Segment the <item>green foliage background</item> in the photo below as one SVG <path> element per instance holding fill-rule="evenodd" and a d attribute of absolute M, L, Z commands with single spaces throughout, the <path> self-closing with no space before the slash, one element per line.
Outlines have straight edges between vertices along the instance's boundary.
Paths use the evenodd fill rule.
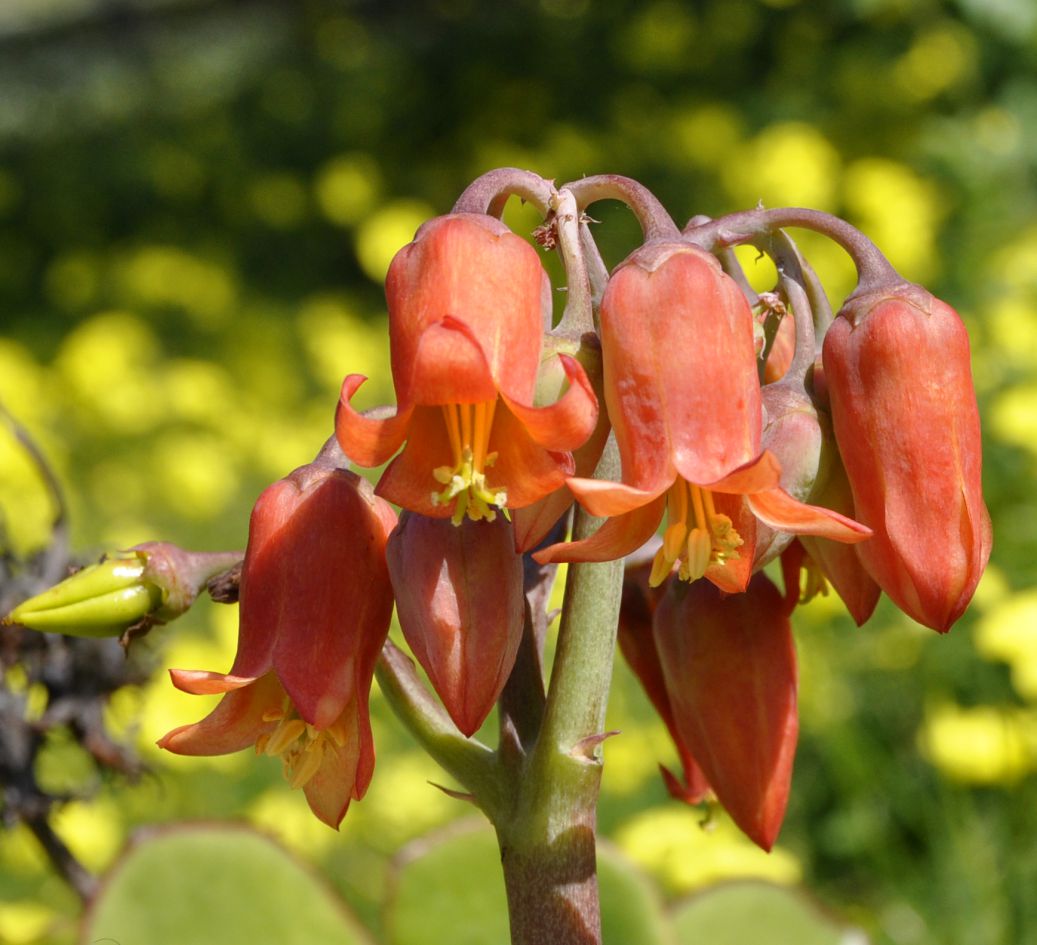
<path fill-rule="evenodd" d="M 625 735 L 607 745 L 601 828 L 676 898 L 719 877 L 757 875 L 804 884 L 826 905 L 885 944 L 1037 942 L 1037 687 L 1037 505 L 1032 488 L 1037 436 L 1037 11 L 1029 0 L 831 0 L 647 0 L 516 0 L 499 4 L 242 0 L 7 0 L 0 11 L 0 398 L 38 438 L 69 490 L 76 545 L 89 554 L 159 536 L 210 550 L 243 545 L 249 508 L 264 484 L 311 458 L 328 434 L 342 375 L 370 373 L 366 403 L 391 402 L 380 281 L 389 259 L 424 217 L 447 210 L 470 179 L 498 165 L 526 166 L 558 181 L 609 171 L 641 179 L 680 220 L 756 205 L 806 204 L 844 215 L 870 234 L 908 278 L 923 281 L 958 308 L 970 327 L 986 437 L 986 484 L 995 527 L 994 559 L 974 609 L 943 639 L 885 607 L 860 631 L 827 600 L 807 608 L 799 622 L 803 726 L 790 815 L 777 851 L 766 859 L 724 824 L 703 833 L 696 812 L 667 803 L 654 766 L 673 754 L 625 669 L 619 667 L 612 716 Z M 137 824 L 245 814 L 320 866 L 369 928 L 382 929 L 379 906 L 400 846 L 461 812 L 427 783 L 444 778 L 408 741 L 376 696 L 379 767 L 368 798 L 349 812 L 340 838 L 315 822 L 271 767 L 251 759 L 170 759 L 147 747 L 166 728 L 202 716 L 201 700 L 173 694 L 161 673 L 147 690 L 115 700 L 111 722 L 140 744 L 156 774 L 137 785 L 83 785 L 85 766 L 69 745 L 54 744 L 46 775 L 56 787 L 98 789 L 94 801 L 67 805 L 57 825 L 88 866 L 103 870 Z M 29 836 L 0 833 L 0 942 L 67 941 L 77 904 L 48 872 Z M 0 509 L 7 540 L 24 552 L 47 538 L 47 496 L 14 441 L 0 431 Z M 156 665 L 225 669 L 233 645 L 234 609 L 203 606 L 150 645 Z M 595 207 L 607 259 L 616 263 L 636 242 L 634 220 L 620 208 Z M 837 249 L 802 237 L 836 301 L 852 287 L 852 273 Z M 539 221 L 515 205 L 506 218 L 523 233 Z"/>

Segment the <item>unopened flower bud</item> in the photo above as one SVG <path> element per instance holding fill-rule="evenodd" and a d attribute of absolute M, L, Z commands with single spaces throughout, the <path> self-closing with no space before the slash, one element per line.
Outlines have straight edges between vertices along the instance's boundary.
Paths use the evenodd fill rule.
<path fill-rule="evenodd" d="M 829 329 L 822 349 L 835 433 L 852 490 L 856 517 L 874 530 L 874 537 L 857 548 L 863 566 L 901 609 L 920 623 L 942 632 L 947 631 L 967 607 L 988 559 L 991 546 L 991 523 L 982 497 L 980 422 L 972 380 L 967 330 L 955 311 L 919 286 L 901 282 L 850 299 Z"/>
<path fill-rule="evenodd" d="M 447 519 L 437 519 L 405 512 L 388 542 L 386 553 L 401 628 L 411 649 L 459 730 L 468 737 L 476 732 L 494 706 L 514 665 L 524 623 L 522 558 L 515 552 L 512 525 L 500 516 L 491 522 L 464 520 L 456 527 Z"/>
<path fill-rule="evenodd" d="M 240 558 L 240 553 L 191 553 L 165 542 L 148 542 L 81 569 L 51 588 L 20 604 L 3 621 L 7 623 L 16 623 L 37 631 L 89 637 L 119 636 L 131 629 L 166 623 L 186 612 L 210 577 L 231 566 Z"/>
<path fill-rule="evenodd" d="M 755 574 L 745 593 L 726 595 L 704 579 L 688 584 L 671 580 L 655 611 L 653 622 L 655 641 L 678 734 L 694 754 L 715 794 L 735 822 L 758 846 L 770 851 L 779 831 L 787 804 L 798 731 L 796 662 L 790 625 L 783 596 L 763 573 Z"/>

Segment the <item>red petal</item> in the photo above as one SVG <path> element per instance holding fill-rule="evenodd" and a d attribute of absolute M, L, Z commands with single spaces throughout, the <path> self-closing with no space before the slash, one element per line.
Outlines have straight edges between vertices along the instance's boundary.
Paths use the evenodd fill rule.
<path fill-rule="evenodd" d="M 497 701 L 514 664 L 523 629 L 524 605 L 522 559 L 515 551 L 512 527 L 502 516 L 491 522 L 464 520 L 458 527 L 445 520 L 406 514 L 388 544 L 387 557 L 394 584 L 400 625 L 415 657 L 421 663 L 452 719 L 463 734 L 470 736 L 477 731 Z"/>
<path fill-rule="evenodd" d="M 945 632 L 967 606 L 985 566 L 991 545 L 988 519 L 982 497 L 980 420 L 970 371 L 969 343 L 965 327 L 954 310 L 917 286 L 903 285 L 851 300 L 826 334 L 823 357 L 837 442 L 852 486 L 856 517 L 876 531 L 873 539 L 857 548 L 862 563 L 897 605 L 920 623 Z"/>
<path fill-rule="evenodd" d="M 159 747 L 184 755 L 217 755 L 235 752 L 254 744 L 260 734 L 273 728 L 276 722 L 262 720 L 265 712 L 282 709 L 285 697 L 284 690 L 273 673 L 269 673 L 250 684 L 228 692 L 209 715 L 200 722 L 174 729 L 158 741 Z"/>
<path fill-rule="evenodd" d="M 552 405 L 538 408 L 524 405 L 504 397 L 505 401 L 513 413 L 525 427 L 532 439 L 546 449 L 560 451 L 572 451 L 583 445 L 595 429 L 598 416 L 598 403 L 591 384 L 582 366 L 574 359 L 566 355 L 558 355 L 571 385 L 564 395 Z"/>
<path fill-rule="evenodd" d="M 847 543 L 856 543 L 872 537 L 871 529 L 835 511 L 799 502 L 779 487 L 748 495 L 746 499 L 754 514 L 771 527 L 796 534 L 811 535 Z"/>
<path fill-rule="evenodd" d="M 382 465 L 395 453 L 406 438 L 411 417 L 410 407 L 387 419 L 374 419 L 367 417 L 353 409 L 349 401 L 356 391 L 366 379 L 363 375 L 354 374 L 346 377 L 343 384 L 335 421 L 338 442 L 346 456 L 360 466 L 371 467 Z"/>
<path fill-rule="evenodd" d="M 370 487 L 351 472 L 336 470 L 306 485 L 292 516 L 267 550 L 272 557 L 262 576 L 277 593 L 278 610 L 257 614 L 255 618 L 275 621 L 279 629 L 274 651 L 274 668 L 303 720 L 320 728 L 330 725 L 343 711 L 346 704 L 355 697 L 356 660 L 359 648 L 370 645 L 379 648 L 387 633 L 392 611 L 392 592 L 383 552 L 389 536 L 384 521 L 375 511 L 376 498 L 370 494 Z M 243 622 L 246 608 L 250 611 L 257 572 L 250 570 L 242 598 Z"/>
<path fill-rule="evenodd" d="M 587 562 L 615 560 L 628 554 L 643 545 L 655 532 L 662 518 L 665 508 L 665 498 L 661 496 L 628 513 L 607 519 L 601 527 L 591 537 L 576 542 L 558 543 L 535 553 L 532 557 L 542 564 L 557 562 Z"/>
<path fill-rule="evenodd" d="M 652 490 L 645 490 L 626 485 L 605 480 L 590 479 L 573 477 L 567 480 L 567 485 L 584 507 L 593 515 L 604 517 L 621 515 L 642 507 L 662 495 L 673 483 L 673 478 Z"/>
<path fill-rule="evenodd" d="M 755 575 L 746 594 L 724 595 L 704 580 L 688 585 L 674 581 L 655 610 L 654 630 L 677 727 L 721 802 L 741 829 L 763 849 L 770 850 L 780 829 L 787 802 L 798 731 L 796 663 L 790 626 L 779 590 L 762 574 Z"/>

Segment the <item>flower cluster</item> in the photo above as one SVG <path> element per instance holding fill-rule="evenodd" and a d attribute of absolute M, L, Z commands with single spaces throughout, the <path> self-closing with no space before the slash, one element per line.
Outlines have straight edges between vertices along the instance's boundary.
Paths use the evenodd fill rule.
<path fill-rule="evenodd" d="M 365 377 L 350 373 L 343 383 L 333 439 L 315 461 L 264 491 L 253 511 L 240 582 L 241 619 L 238 653 L 228 673 L 173 670 L 173 684 L 187 692 L 224 695 L 209 717 L 166 734 L 160 745 L 183 754 L 221 754 L 248 746 L 281 759 L 290 784 L 303 789 L 316 815 L 334 827 L 369 784 L 374 762 L 367 698 L 395 605 L 403 635 L 459 733 L 473 737 L 504 693 L 524 639 L 537 649 L 528 574 L 552 574 L 551 564 L 613 561 L 637 553 L 639 564 L 629 569 L 619 625 L 619 644 L 677 744 L 683 775 L 664 772 L 672 795 L 694 804 L 713 794 L 751 839 L 770 850 L 785 814 L 797 737 L 797 675 L 790 616 L 799 599 L 833 585 L 858 624 L 866 622 L 883 592 L 912 619 L 944 633 L 967 607 L 991 551 L 991 530 L 981 491 L 980 431 L 964 326 L 954 310 L 898 276 L 870 244 L 841 221 L 808 211 L 752 211 L 715 221 L 696 218 L 682 234 L 632 183 L 609 177 L 551 190 L 541 242 L 560 246 L 568 277 L 566 314 L 555 326 L 550 282 L 536 249 L 488 211 L 502 208 L 501 193 L 460 201 L 457 212 L 428 221 L 392 261 L 386 283 L 395 407 L 360 412 L 352 402 Z M 618 193 L 629 195 L 644 224 L 646 241 L 608 275 L 579 216 L 554 212 Z M 812 225 L 846 245 L 858 266 L 860 284 L 834 320 L 812 271 L 780 228 Z M 754 241 L 778 261 L 779 286 L 758 297 L 726 247 Z M 574 501 L 602 524 L 564 541 L 564 516 Z M 619 461 L 611 475 L 593 476 L 611 431 Z M 157 606 L 159 591 L 148 586 L 135 592 L 134 615 Z M 347 462 L 383 468 L 375 487 L 345 468 Z M 784 594 L 762 570 L 780 558 Z"/>

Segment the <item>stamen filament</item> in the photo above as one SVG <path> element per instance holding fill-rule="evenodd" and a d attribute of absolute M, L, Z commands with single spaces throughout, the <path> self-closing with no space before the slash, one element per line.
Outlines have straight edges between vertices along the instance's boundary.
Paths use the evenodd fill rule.
<path fill-rule="evenodd" d="M 681 580 L 692 581 L 702 577 L 713 563 L 719 564 L 739 558 L 737 549 L 743 542 L 728 516 L 717 512 L 711 492 L 677 477 L 666 496 L 667 526 L 663 534 L 662 546 L 655 555 L 648 584 L 654 588 L 661 584 L 679 562 L 678 576 Z"/>
<path fill-rule="evenodd" d="M 466 515 L 474 521 L 495 521 L 498 509 L 506 515 L 507 491 L 491 486 L 486 480 L 485 470 L 492 466 L 497 457 L 497 451 L 487 453 L 497 404 L 495 399 L 481 403 L 444 405 L 443 410 L 448 435 L 454 455 L 454 466 L 439 466 L 432 470 L 432 477 L 444 488 L 431 494 L 432 505 L 455 504 L 450 517 L 454 525 L 460 525 Z"/>
<path fill-rule="evenodd" d="M 454 458 L 455 465 L 460 464 L 462 456 L 462 449 L 461 436 L 458 418 L 458 405 L 449 404 L 442 407 L 448 434 Z"/>
<path fill-rule="evenodd" d="M 460 415 L 461 427 L 461 438 L 462 442 L 465 447 L 469 446 L 472 442 L 472 404 L 462 404 L 457 407 Z"/>

